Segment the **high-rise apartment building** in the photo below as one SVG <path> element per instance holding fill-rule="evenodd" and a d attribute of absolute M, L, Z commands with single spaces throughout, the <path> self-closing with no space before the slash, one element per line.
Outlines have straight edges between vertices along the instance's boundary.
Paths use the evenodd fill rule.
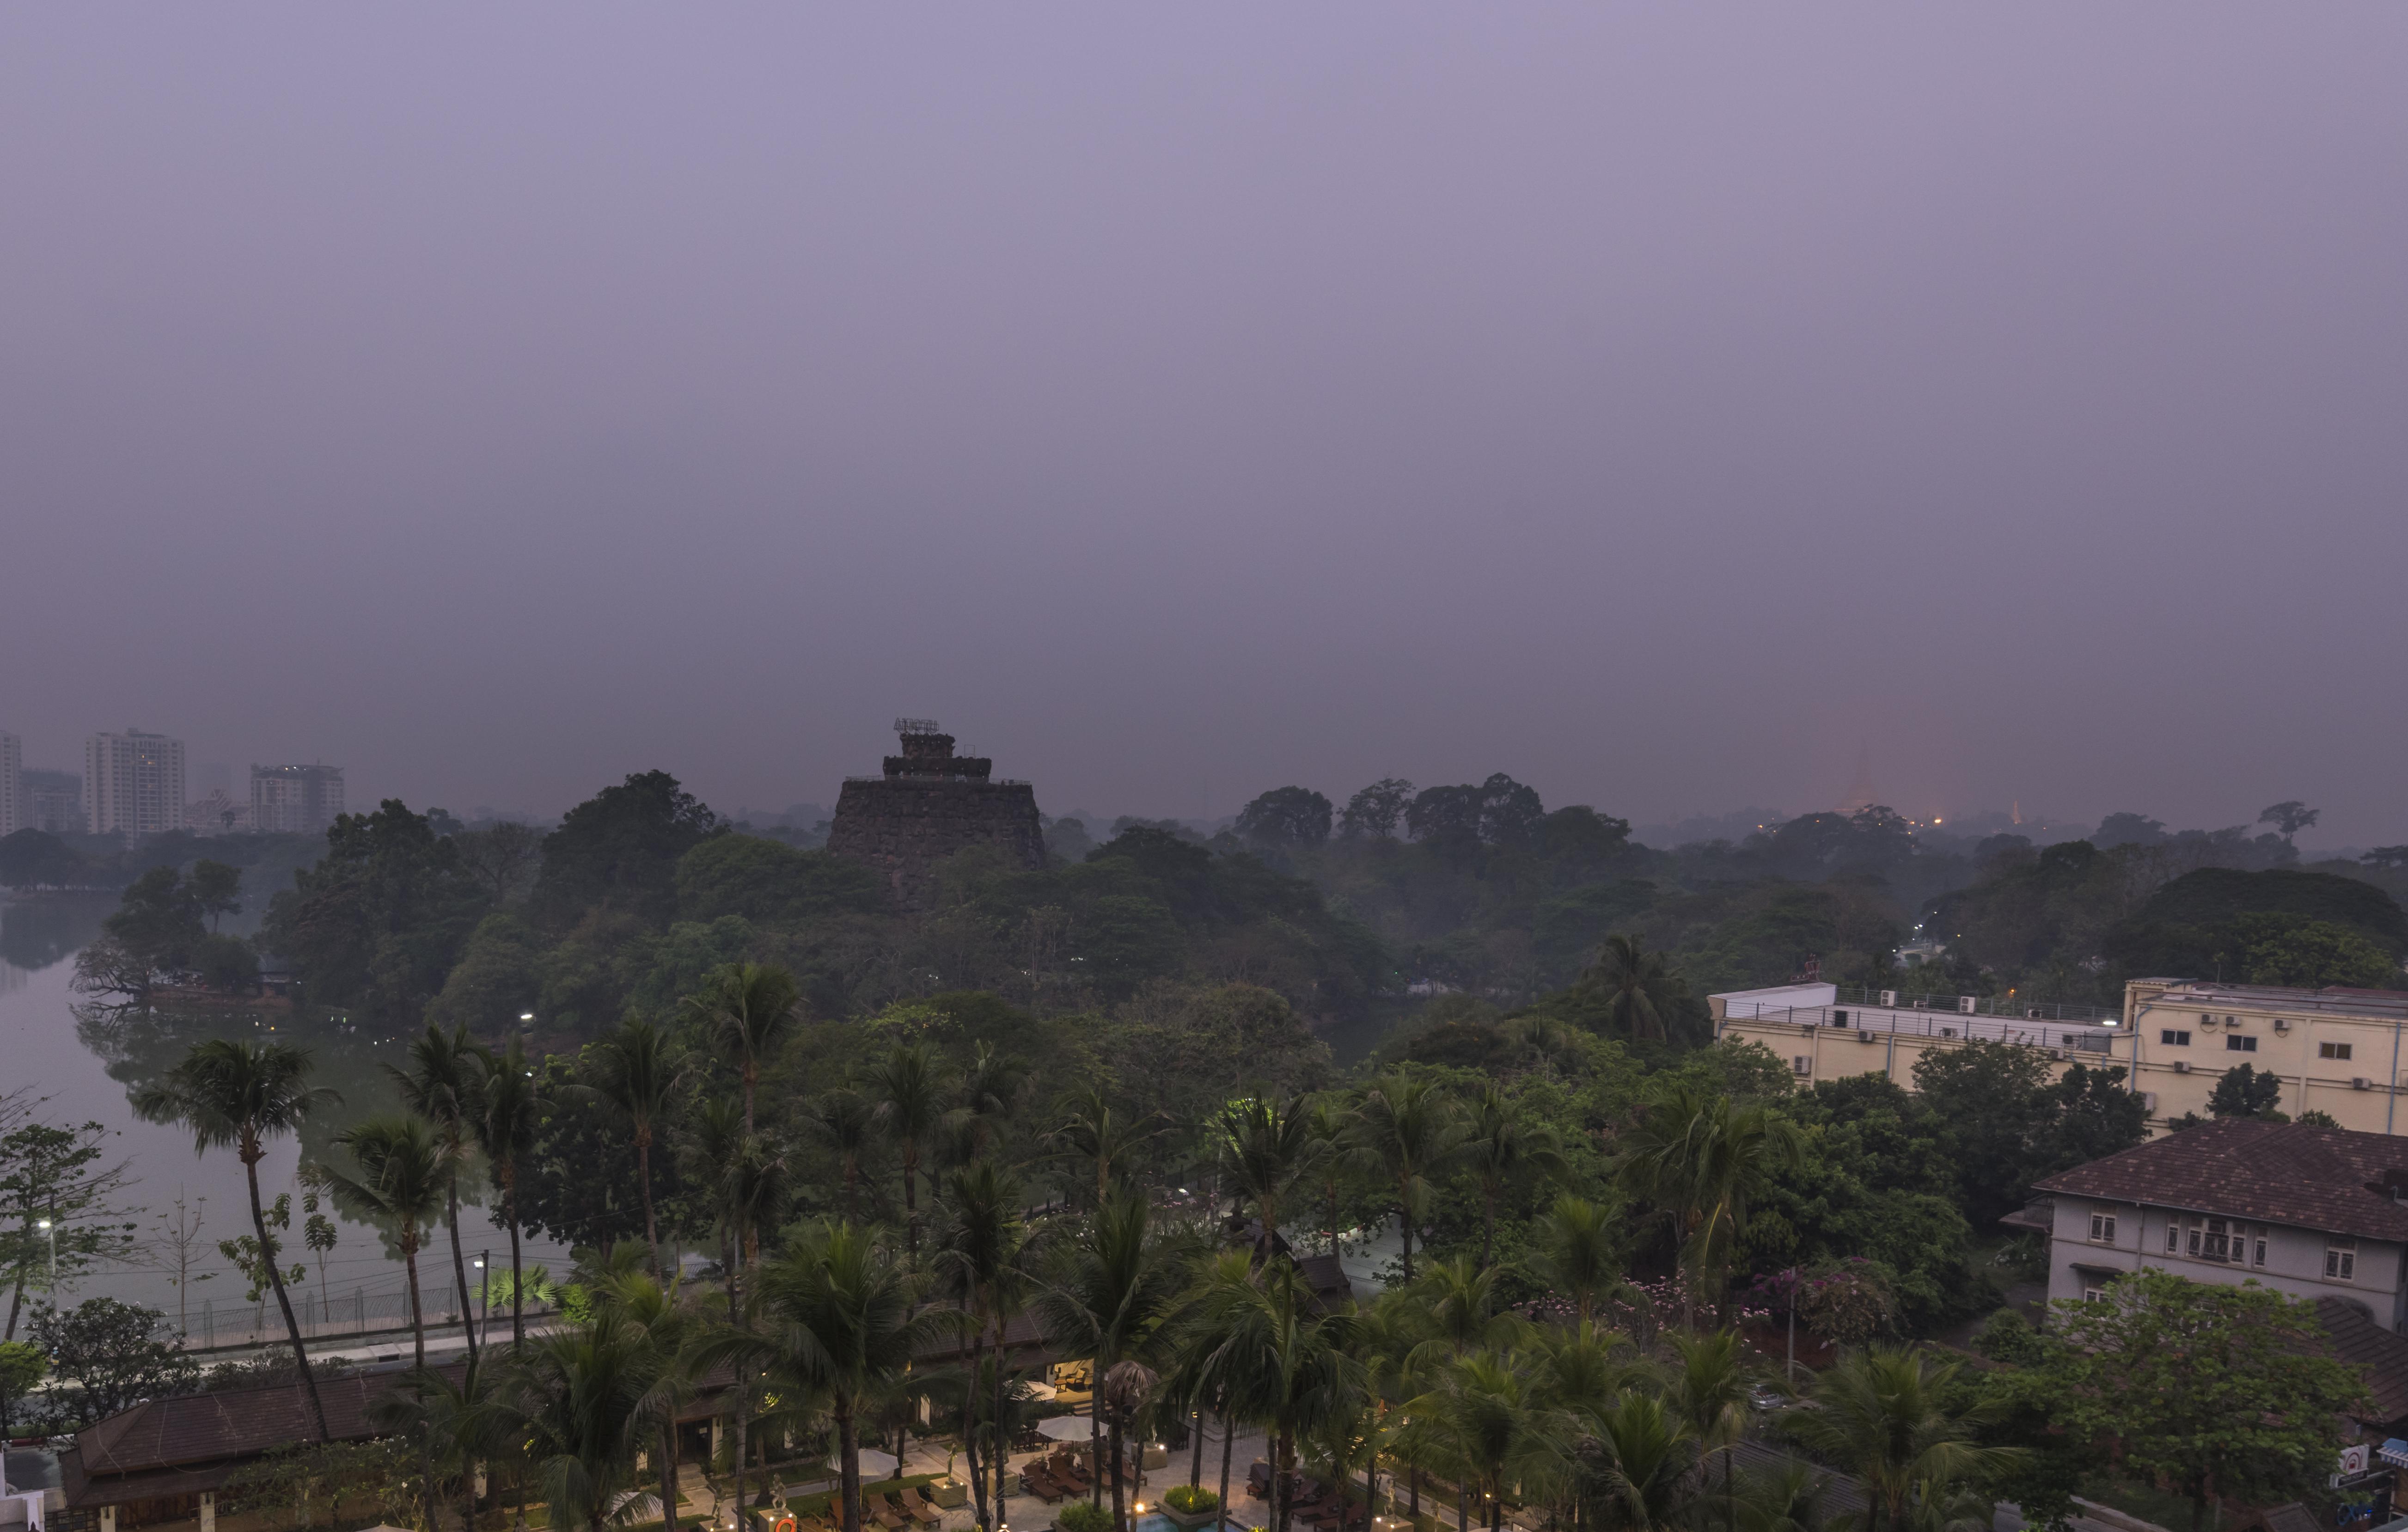
<path fill-rule="evenodd" d="M 23 826 L 55 834 L 81 834 L 87 823 L 80 777 L 74 773 L 29 766 L 22 770 Z"/>
<path fill-rule="evenodd" d="M 14 833 L 28 824 L 22 769 L 21 740 L 12 734 L 0 730 L 0 838 Z"/>
<path fill-rule="evenodd" d="M 254 766 L 251 769 L 251 828 L 257 833 L 323 834 L 344 810 L 343 767 L 319 765 Z"/>
<path fill-rule="evenodd" d="M 131 729 L 122 733 L 96 733 L 87 739 L 83 789 L 87 827 L 93 834 L 152 835 L 183 828 L 185 816 L 185 754 L 182 740 Z"/>

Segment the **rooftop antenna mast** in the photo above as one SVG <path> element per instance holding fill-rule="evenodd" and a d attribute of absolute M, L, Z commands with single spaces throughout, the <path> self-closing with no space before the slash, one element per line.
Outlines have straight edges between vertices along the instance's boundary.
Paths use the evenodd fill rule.
<path fill-rule="evenodd" d="M 935 735 L 942 732 L 939 722 L 932 718 L 898 717 L 894 720 L 894 729 L 899 735 Z"/>

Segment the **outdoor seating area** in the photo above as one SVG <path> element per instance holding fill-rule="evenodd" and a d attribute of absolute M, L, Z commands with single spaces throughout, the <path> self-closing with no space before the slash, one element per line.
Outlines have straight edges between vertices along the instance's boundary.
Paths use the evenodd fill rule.
<path fill-rule="evenodd" d="M 1347 1532 L 1368 1525 L 1371 1510 L 1366 1500 L 1351 1495 L 1342 1497 L 1335 1487 L 1305 1474 L 1290 1474 L 1285 1486 L 1289 1498 L 1291 1525 L 1317 1528 L 1326 1532 Z M 1249 1467 L 1245 1494 L 1251 1498 L 1267 1501 L 1270 1498 L 1273 1478 L 1269 1463 L 1258 1459 Z"/>
<path fill-rule="evenodd" d="M 1093 1472 L 1084 1453 L 1066 1445 L 1024 1466 L 1018 1478 L 1023 1490 L 1050 1505 L 1068 1497 L 1088 1493 L 1094 1482 Z"/>

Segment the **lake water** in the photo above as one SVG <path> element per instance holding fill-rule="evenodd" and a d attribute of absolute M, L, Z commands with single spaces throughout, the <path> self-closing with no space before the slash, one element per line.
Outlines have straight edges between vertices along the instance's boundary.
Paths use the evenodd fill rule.
<path fill-rule="evenodd" d="M 299 1022 L 286 1009 L 233 1009 L 188 1014 L 78 1012 L 73 957 L 114 905 L 110 900 L 35 900 L 0 904 L 0 1095 L 24 1087 L 45 1099 L 36 1115 L 57 1125 L 99 1122 L 109 1130 L 109 1160 L 127 1160 L 134 1181 L 121 1201 L 143 1233 L 143 1265 L 106 1267 L 64 1287 L 62 1303 L 104 1295 L 159 1307 L 174 1324 L 181 1309 L 189 1332 L 201 1339 L 204 1314 L 251 1313 L 246 1282 L 217 1250 L 217 1241 L 251 1232 L 245 1176 L 231 1150 L 198 1155 L 188 1132 L 137 1121 L 129 1108 L 129 1093 L 172 1067 L 193 1042 L 213 1037 L 271 1037 L 310 1047 L 317 1061 L 316 1081 L 340 1091 L 343 1104 L 312 1122 L 302 1139 L 273 1142 L 259 1168 L 264 1201 L 293 1192 L 295 1227 L 284 1237 L 288 1264 L 311 1254 L 299 1244 L 300 1195 L 294 1177 L 303 1153 L 325 1155 L 335 1136 L 353 1122 L 398 1104 L 382 1065 L 403 1062 L 406 1042 L 380 1038 L 337 1022 Z M 376 1226 L 338 1217 L 339 1241 L 306 1283 L 336 1315 L 402 1291 L 402 1266 Z M 179 1197 L 202 1219 L 187 1285 L 179 1293 L 167 1231 Z M 471 1259 L 485 1247 L 506 1271 L 509 1240 L 480 1209 L 463 1208 L 462 1235 Z M 429 1308 L 452 1286 L 449 1240 L 438 1233 L 419 1258 Z M 552 1241 L 524 1238 L 524 1259 L 565 1274 L 568 1253 Z"/>

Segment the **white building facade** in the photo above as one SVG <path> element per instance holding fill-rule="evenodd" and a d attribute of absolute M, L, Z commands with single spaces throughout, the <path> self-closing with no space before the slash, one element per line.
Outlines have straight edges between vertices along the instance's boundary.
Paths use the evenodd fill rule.
<path fill-rule="evenodd" d="M 122 733 L 97 733 L 87 738 L 83 789 L 88 831 L 94 834 L 154 835 L 183 829 L 185 821 L 185 747 L 180 739 L 130 729 Z"/>
<path fill-rule="evenodd" d="M 258 833 L 322 835 L 345 810 L 343 767 L 319 765 L 254 766 L 251 769 L 250 828 Z"/>
<path fill-rule="evenodd" d="M 19 737 L 0 730 L 0 838 L 28 826 L 29 823 L 22 772 L 22 746 Z"/>

